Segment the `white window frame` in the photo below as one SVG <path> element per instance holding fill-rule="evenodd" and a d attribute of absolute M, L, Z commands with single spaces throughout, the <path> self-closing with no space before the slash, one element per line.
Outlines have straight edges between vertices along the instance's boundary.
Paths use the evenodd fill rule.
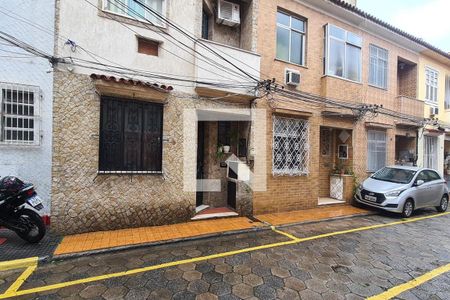
<path fill-rule="evenodd" d="M 369 85 L 370 85 L 387 90 L 388 86 L 388 80 L 389 58 L 389 54 L 388 50 L 380 47 L 370 43 L 369 48 Z M 379 77 L 381 72 L 383 72 L 382 76 L 384 76 L 385 81 L 383 86 L 379 81 Z M 372 68 L 375 68 L 375 74 L 376 78 L 371 78 Z M 386 64 L 386 69 L 381 65 L 381 61 L 384 61 Z M 375 65 L 371 65 L 371 58 L 375 59 Z M 385 53 L 385 59 L 379 52 Z M 371 79 L 376 81 L 374 83 Z"/>
<path fill-rule="evenodd" d="M 19 145 L 36 146 L 40 144 L 40 112 L 41 92 L 39 87 L 35 86 L 11 83 L 0 82 L 0 145 Z M 9 112 L 3 107 L 7 100 L 3 98 L 3 92 L 8 90 L 14 93 L 25 92 L 33 94 L 33 104 L 23 104 L 21 105 L 10 102 L 11 105 L 15 105 L 18 112 L 21 106 L 23 111 L 25 107 L 33 107 L 33 116 L 26 116 Z M 15 130 L 25 135 L 26 132 L 33 132 L 33 140 L 13 139 L 7 139 L 7 130 Z M 24 124 L 26 120 L 33 120 L 33 126 L 32 130 L 28 130 L 22 127 L 16 126 L 11 126 L 7 127 L 6 118 L 11 118 L 11 120 L 15 119 L 18 125 L 20 119 Z"/>
<path fill-rule="evenodd" d="M 146 20 L 147 18 L 148 20 L 148 14 L 152 14 L 149 12 L 145 11 L 145 20 L 143 17 L 142 19 L 137 17 L 138 16 L 128 14 L 123 12 L 124 11 L 118 12 L 116 12 L 108 9 L 108 4 L 109 0 L 102 0 L 102 7 L 103 11 L 113 14 L 117 15 L 141 22 L 143 22 L 159 27 L 166 27 L 166 22 L 162 21 L 160 21 L 158 17 L 158 23 L 151 23 Z M 161 0 L 162 2 L 162 11 L 159 13 L 164 17 L 166 17 L 166 10 L 167 12 L 166 4 L 167 0 Z M 124 2 L 127 1 L 133 1 L 131 0 L 116 0 Z M 126 4 L 124 4 L 128 6 L 130 5 Z M 146 0 L 141 0 L 144 1 Z"/>
<path fill-rule="evenodd" d="M 344 79 L 352 82 L 361 83 L 362 81 L 362 51 L 363 41 L 362 37 L 352 32 L 346 30 L 338 26 L 329 23 L 325 25 L 325 58 L 324 56 L 325 61 L 324 65 L 325 69 L 324 71 L 324 75 Z M 330 44 L 329 39 L 333 39 L 340 42 L 343 42 L 345 46 L 344 49 L 343 76 L 334 75 L 329 72 L 329 64 Z M 359 80 L 349 79 L 347 75 L 347 60 L 346 62 L 347 54 L 347 44 L 356 47 L 360 49 L 359 62 L 360 60 L 359 67 Z M 329 30 L 330 26 L 332 26 L 338 29 L 345 31 L 345 39 L 340 39 L 329 34 Z M 361 42 L 360 45 L 353 43 L 348 40 L 348 32 L 360 38 Z"/>
<path fill-rule="evenodd" d="M 278 10 L 276 14 L 281 13 L 287 16 L 289 16 L 289 26 L 276 22 L 276 28 L 280 27 L 289 30 L 289 47 L 288 60 L 287 62 L 297 65 L 305 66 L 306 62 L 305 54 L 306 52 L 306 36 L 307 24 L 307 20 L 303 18 L 295 16 L 284 11 Z M 302 50 L 301 48 L 302 56 L 302 60 L 300 64 L 291 61 L 292 31 L 301 34 L 302 38 Z M 304 23 L 304 31 L 301 31 L 297 29 L 292 27 L 292 19 L 294 18 Z M 281 58 L 278 58 L 278 53 L 276 53 L 276 58 L 285 61 Z M 276 41 L 276 49 L 278 46 L 278 38 Z"/>
<path fill-rule="evenodd" d="M 380 130 L 370 129 L 368 130 L 367 131 L 367 168 L 368 172 L 375 172 L 382 168 L 386 166 L 387 158 L 387 132 L 383 130 Z M 384 152 L 385 156 L 383 167 L 379 162 L 377 162 L 377 166 L 375 168 L 371 168 L 371 165 L 370 160 L 377 156 L 372 154 L 380 153 L 383 152 L 376 149 L 381 146 L 385 147 L 384 148 Z M 384 141 L 380 140 L 370 140 L 369 137 L 371 132 L 376 133 L 382 133 L 384 136 Z"/>
<path fill-rule="evenodd" d="M 431 105 L 436 106 L 438 105 L 438 91 L 439 73 L 438 71 L 432 68 L 427 66 L 425 69 L 425 99 L 427 103 Z"/>
<path fill-rule="evenodd" d="M 310 152 L 310 145 L 309 140 L 310 130 L 309 121 L 304 119 L 284 117 L 273 115 L 273 128 L 272 151 L 272 171 L 274 176 L 281 176 L 285 175 L 290 176 L 296 176 L 307 175 L 309 174 Z M 277 152 L 276 141 L 274 140 L 278 137 L 291 138 L 298 138 L 304 142 L 302 146 L 303 147 L 302 152 L 303 157 L 297 157 L 298 168 L 288 168 L 285 166 L 281 168 L 277 168 L 275 163 Z M 298 132 L 276 132 L 276 122 L 292 122 L 299 123 L 298 126 L 302 127 L 303 130 Z M 287 150 L 292 153 L 292 149 Z M 290 158 L 295 157 L 291 156 Z"/>
<path fill-rule="evenodd" d="M 450 75 L 446 75 L 445 81 L 446 79 L 445 88 L 445 94 L 444 109 L 449 110 L 450 110 Z"/>

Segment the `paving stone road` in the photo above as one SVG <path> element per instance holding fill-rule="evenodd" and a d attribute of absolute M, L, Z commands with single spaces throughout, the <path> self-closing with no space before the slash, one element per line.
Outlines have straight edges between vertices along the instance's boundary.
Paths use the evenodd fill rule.
<path fill-rule="evenodd" d="M 42 293 L 23 296 L 16 299 L 223 299 L 364 299 L 410 280 L 443 265 L 450 263 L 450 215 L 415 222 L 319 239 L 296 244 L 288 245 L 199 262 L 186 264 L 133 275 L 62 288 Z M 213 238 L 92 256 L 41 265 L 22 286 L 22 290 L 77 279 L 134 269 L 174 261 L 289 240 L 286 236 L 268 231 Z M 286 227 L 279 229 L 299 237 L 303 237 L 378 224 L 399 221 L 398 217 L 385 214 Z M 447 273 L 411 290 L 398 295 L 398 299 L 450 299 L 450 274 Z M 5 291 L 17 275 L 11 272 L 0 274 L 0 292 Z M 429 210 L 419 213 L 419 217 L 436 212 Z"/>

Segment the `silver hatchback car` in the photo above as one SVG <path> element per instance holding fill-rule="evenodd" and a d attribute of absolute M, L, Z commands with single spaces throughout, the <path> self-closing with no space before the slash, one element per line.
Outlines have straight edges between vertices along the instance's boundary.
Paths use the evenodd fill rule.
<path fill-rule="evenodd" d="M 410 217 L 415 209 L 427 207 L 435 207 L 439 212 L 443 212 L 447 210 L 449 201 L 449 191 L 445 180 L 434 170 L 425 168 L 402 166 L 392 166 L 382 168 L 358 186 L 354 197 L 357 202 L 389 211 L 400 213 L 405 217 Z"/>

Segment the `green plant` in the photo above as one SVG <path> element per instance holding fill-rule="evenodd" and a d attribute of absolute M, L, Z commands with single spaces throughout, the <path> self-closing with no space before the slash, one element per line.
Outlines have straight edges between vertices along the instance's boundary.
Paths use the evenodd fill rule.
<path fill-rule="evenodd" d="M 216 156 L 218 160 L 220 160 L 224 157 L 223 146 L 224 145 L 220 144 L 217 147 Z"/>
<path fill-rule="evenodd" d="M 334 173 L 332 174 L 343 174 L 345 171 L 345 166 L 343 161 L 341 160 L 339 160 L 335 165 L 332 172 Z"/>

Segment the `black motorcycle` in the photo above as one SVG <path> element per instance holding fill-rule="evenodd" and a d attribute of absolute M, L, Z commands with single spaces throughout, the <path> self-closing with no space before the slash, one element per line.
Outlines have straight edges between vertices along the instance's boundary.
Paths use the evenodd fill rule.
<path fill-rule="evenodd" d="M 8 176 L 0 179 L 0 225 L 13 231 L 24 240 L 30 243 L 37 243 L 45 236 L 46 228 L 42 218 L 33 210 L 24 207 L 27 204 L 38 211 L 44 208 L 42 202 L 35 190 L 33 184 L 25 183 L 16 177 L 12 176 Z"/>

